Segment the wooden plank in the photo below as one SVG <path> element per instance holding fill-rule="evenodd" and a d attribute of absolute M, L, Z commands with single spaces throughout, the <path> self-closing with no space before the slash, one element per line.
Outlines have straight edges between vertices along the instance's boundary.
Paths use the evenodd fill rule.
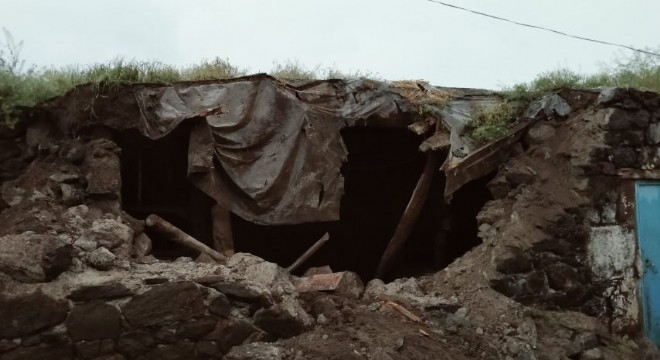
<path fill-rule="evenodd" d="M 324 245 L 330 238 L 329 234 L 326 233 L 315 243 L 304 253 L 291 265 L 287 269 L 288 272 L 292 272 L 297 268 L 303 263 Z"/>
<path fill-rule="evenodd" d="M 652 169 L 646 170 L 623 168 L 618 170 L 617 175 L 625 179 L 660 179 L 660 170 Z"/>
<path fill-rule="evenodd" d="M 219 205 L 215 205 L 212 209 L 212 216 L 213 224 L 212 228 L 213 236 L 213 246 L 215 250 L 223 254 L 224 256 L 229 257 L 233 256 L 235 251 L 231 223 L 231 212 Z"/>
<path fill-rule="evenodd" d="M 427 153 L 427 160 L 423 171 L 413 192 L 410 200 L 401 218 L 397 227 L 382 256 L 377 269 L 375 277 L 380 278 L 388 271 L 394 259 L 407 240 L 421 212 L 431 187 L 433 177 L 438 170 L 438 155 L 434 152 Z"/>
<path fill-rule="evenodd" d="M 145 221 L 146 226 L 152 228 L 161 234 L 166 236 L 167 239 L 194 250 L 205 253 L 215 260 L 218 261 L 225 261 L 225 257 L 221 254 L 202 243 L 165 220 L 154 214 L 150 214 Z"/>
<path fill-rule="evenodd" d="M 442 131 L 435 134 L 422 142 L 419 147 L 419 150 L 423 152 L 433 151 L 449 147 L 451 143 L 450 142 L 450 134 L 446 132 Z"/>

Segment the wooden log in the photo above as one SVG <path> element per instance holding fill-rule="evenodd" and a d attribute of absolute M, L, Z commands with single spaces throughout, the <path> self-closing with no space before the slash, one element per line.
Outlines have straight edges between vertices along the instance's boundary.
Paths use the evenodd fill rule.
<path fill-rule="evenodd" d="M 184 246 L 206 254 L 216 261 L 225 261 L 225 256 L 212 249 L 181 230 L 165 220 L 154 214 L 150 214 L 145 220 L 146 226 L 151 228 L 163 235 L 164 235 L 170 240 Z"/>
<path fill-rule="evenodd" d="M 212 218 L 213 224 L 212 228 L 213 232 L 213 246 L 215 250 L 223 254 L 224 256 L 229 257 L 233 256 L 235 251 L 234 248 L 233 236 L 231 224 L 231 212 L 219 205 L 215 205 L 212 209 Z"/>
<path fill-rule="evenodd" d="M 388 271 L 394 259 L 407 240 L 421 212 L 431 187 L 433 176 L 438 170 L 438 155 L 434 152 L 429 152 L 427 156 L 427 160 L 423 171 L 413 192 L 410 200 L 385 251 L 382 256 L 377 269 L 375 277 L 380 278 Z"/>
<path fill-rule="evenodd" d="M 298 267 L 321 248 L 330 238 L 329 234 L 326 233 L 315 243 L 304 253 L 291 265 L 287 269 L 288 272 L 291 272 L 298 268 Z"/>

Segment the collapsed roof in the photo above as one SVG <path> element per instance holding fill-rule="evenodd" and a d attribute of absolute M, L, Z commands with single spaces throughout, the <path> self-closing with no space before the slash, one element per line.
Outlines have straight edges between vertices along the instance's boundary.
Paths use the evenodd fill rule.
<path fill-rule="evenodd" d="M 431 87 L 421 82 L 382 82 L 364 79 L 285 82 L 266 75 L 255 75 L 222 81 L 188 82 L 169 85 L 149 84 L 118 85 L 113 87 L 81 86 L 34 109 L 30 121 L 48 120 L 62 136 L 72 136 L 99 125 L 116 130 L 138 129 L 141 134 L 150 139 L 162 138 L 184 123 L 192 123 L 188 153 L 188 179 L 225 208 L 251 222 L 269 225 L 339 220 L 339 205 L 344 183 L 340 170 L 348 155 L 339 132 L 344 127 L 356 126 L 409 128 L 418 134 L 428 133 L 429 137 L 420 147 L 423 152 L 450 148 L 442 169 L 447 173 L 445 193 L 447 200 L 462 185 L 495 169 L 506 154 L 504 150 L 516 140 L 529 123 L 521 122 L 510 130 L 509 135 L 480 147 L 463 132 L 473 111 L 493 106 L 504 101 L 498 94 L 481 90 Z"/>

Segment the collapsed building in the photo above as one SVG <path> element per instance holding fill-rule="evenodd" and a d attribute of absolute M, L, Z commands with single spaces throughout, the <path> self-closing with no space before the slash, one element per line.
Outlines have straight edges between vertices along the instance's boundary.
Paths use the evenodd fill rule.
<path fill-rule="evenodd" d="M 326 358 L 419 359 L 634 359 L 657 356 L 653 274 L 655 194 L 660 137 L 660 94 L 626 89 L 584 90 L 561 89 L 527 105 L 504 135 L 483 144 L 469 137 L 470 121 L 476 111 L 491 109 L 506 101 L 501 94 L 481 90 L 432 87 L 422 82 L 388 83 L 368 80 L 282 81 L 263 74 L 228 80 L 163 84 L 86 85 L 25 111 L 15 129 L 2 129 L 2 211 L 0 215 L 0 316 L 8 325 L 0 333 L 0 358 L 130 358 L 322 359 Z"/>

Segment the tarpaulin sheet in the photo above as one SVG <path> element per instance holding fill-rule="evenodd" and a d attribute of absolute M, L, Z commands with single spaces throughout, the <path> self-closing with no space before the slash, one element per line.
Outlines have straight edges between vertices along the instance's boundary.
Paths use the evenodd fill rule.
<path fill-rule="evenodd" d="M 152 140 L 164 136 L 185 121 L 195 121 L 190 135 L 188 163 L 189 178 L 196 186 L 232 212 L 251 222 L 263 224 L 288 224 L 338 220 L 340 199 L 343 193 L 343 179 L 340 173 L 342 163 L 346 161 L 347 153 L 339 132 L 344 125 L 356 125 L 375 117 L 387 127 L 389 120 L 402 126 L 408 125 L 401 109 L 405 104 L 400 95 L 380 83 L 364 80 L 348 81 L 318 81 L 296 86 L 265 76 L 224 83 L 192 84 L 188 86 L 148 87 L 134 90 L 141 115 L 140 131 Z"/>

